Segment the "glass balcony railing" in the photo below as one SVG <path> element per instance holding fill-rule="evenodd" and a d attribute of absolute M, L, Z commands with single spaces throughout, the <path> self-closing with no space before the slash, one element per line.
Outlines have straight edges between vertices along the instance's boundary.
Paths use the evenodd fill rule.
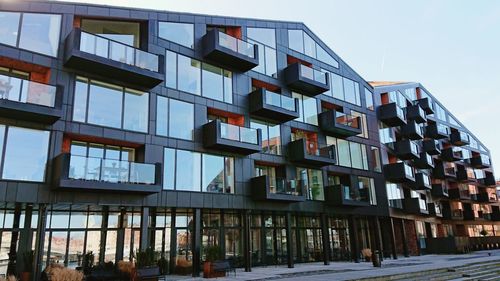
<path fill-rule="evenodd" d="M 300 64 L 300 74 L 301 76 L 315 81 L 320 83 L 325 84 L 327 83 L 326 78 L 326 73 L 322 72 L 323 71 L 316 70 L 312 68 L 305 65 Z"/>
<path fill-rule="evenodd" d="M 157 55 L 149 53 L 128 45 L 97 35 L 82 31 L 80 41 L 80 51 L 103 57 L 112 60 L 155 72 L 159 72 L 159 59 Z"/>
<path fill-rule="evenodd" d="M 463 210 L 459 209 L 454 209 L 456 210 L 452 210 L 452 217 L 456 218 L 460 218 L 463 217 Z"/>
<path fill-rule="evenodd" d="M 222 32 L 219 32 L 219 45 L 223 47 L 227 48 L 233 51 L 251 58 L 255 58 L 255 54 L 254 45 L 252 44 L 231 36 Z"/>
<path fill-rule="evenodd" d="M 423 182 L 424 184 L 429 186 L 431 185 L 431 181 L 429 175 L 425 174 L 423 174 Z"/>
<path fill-rule="evenodd" d="M 440 124 L 438 124 L 437 127 L 437 132 L 440 134 L 445 135 L 449 134 L 448 131 L 448 127 L 444 125 Z"/>
<path fill-rule="evenodd" d="M 309 147 L 306 149 L 306 153 L 313 156 L 317 156 L 327 158 L 335 159 L 335 145 L 331 145 L 329 146 L 316 146 L 313 148 Z"/>
<path fill-rule="evenodd" d="M 225 123 L 221 123 L 221 138 L 235 141 L 253 144 L 258 144 L 258 133 L 257 129 L 242 127 L 230 124 Z"/>
<path fill-rule="evenodd" d="M 54 86 L 44 84 L 4 75 L 0 75 L 0 99 L 5 99 L 17 102 L 40 105 L 50 107 L 54 107 L 55 103 L 57 88 Z"/>
<path fill-rule="evenodd" d="M 360 189 L 354 186 L 343 185 L 339 185 L 342 190 L 342 195 L 344 200 L 355 201 L 365 202 L 369 202 L 369 196 L 367 190 L 368 189 Z"/>
<path fill-rule="evenodd" d="M 416 143 L 412 142 L 410 142 L 410 149 L 413 154 L 418 154 L 419 152 L 418 145 Z"/>
<path fill-rule="evenodd" d="M 144 184 L 152 185 L 155 184 L 155 176 L 156 166 L 153 164 L 137 163 L 133 162 L 82 156 L 76 155 L 70 155 L 69 174 L 69 178 L 77 180 L 100 181 L 114 183 L 121 183 Z"/>
<path fill-rule="evenodd" d="M 277 178 L 273 183 L 273 180 L 270 184 L 270 188 L 269 192 L 275 194 L 282 194 L 287 195 L 302 196 L 302 188 L 303 184 L 301 180 L 290 180 L 281 178 Z"/>
<path fill-rule="evenodd" d="M 403 119 L 405 119 L 405 115 L 403 109 L 398 106 L 396 106 L 396 113 L 398 117 L 398 118 Z"/>
<path fill-rule="evenodd" d="M 335 114 L 335 122 L 338 124 L 349 127 L 357 129 L 360 129 L 360 125 L 359 118 L 355 116 L 348 114 L 336 111 Z"/>
<path fill-rule="evenodd" d="M 415 174 L 414 176 L 414 171 L 412 167 L 411 167 L 405 163 L 404 162 L 404 166 L 405 174 L 406 176 L 414 178 Z"/>
<path fill-rule="evenodd" d="M 286 110 L 292 111 L 296 111 L 295 104 L 295 98 L 293 98 L 281 95 L 280 94 L 264 90 L 265 98 L 265 103 L 274 106 L 282 108 Z"/>

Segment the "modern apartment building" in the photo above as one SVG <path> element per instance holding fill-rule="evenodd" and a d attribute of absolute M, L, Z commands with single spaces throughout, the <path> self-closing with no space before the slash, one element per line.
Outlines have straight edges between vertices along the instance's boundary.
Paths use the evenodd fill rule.
<path fill-rule="evenodd" d="M 56 2 L 30 1 L 0 2 L 0 253 L 0 273 L 23 271 L 22 253 L 34 249 L 38 272 L 53 261 L 72 268 L 80 265 L 83 254 L 92 250 L 98 262 L 130 260 L 137 249 L 153 248 L 169 261 L 170 273 L 199 275 L 205 247 L 218 244 L 222 255 L 249 271 L 253 266 L 324 261 L 350 260 L 360 262 L 362 249 L 378 250 L 386 257 L 426 253 L 426 241 L 449 236 L 477 236 L 483 228 L 492 236 L 500 236 L 499 206 L 492 187 L 495 183 L 488 150 L 419 83 L 371 84 L 364 80 L 302 23 L 248 19 Z"/>

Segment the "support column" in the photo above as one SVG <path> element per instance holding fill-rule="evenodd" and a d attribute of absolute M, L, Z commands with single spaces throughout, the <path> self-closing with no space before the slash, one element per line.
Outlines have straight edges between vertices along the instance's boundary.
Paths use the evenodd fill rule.
<path fill-rule="evenodd" d="M 245 272 L 251 272 L 252 260 L 251 244 L 250 221 L 250 217 L 249 210 L 244 210 L 243 213 L 243 239 L 244 260 Z"/>
<path fill-rule="evenodd" d="M 33 209 L 32 205 L 26 205 L 25 211 L 25 215 L 24 224 L 20 229 L 19 234 L 19 244 L 18 253 L 16 261 L 17 265 L 16 268 L 17 274 L 23 271 L 26 267 L 24 261 L 23 254 L 31 250 L 32 240 L 31 227 L 32 213 L 32 209 Z"/>
<path fill-rule="evenodd" d="M 354 216 L 350 215 L 348 220 L 349 222 L 350 235 L 351 247 L 351 254 L 354 261 L 354 262 L 358 263 L 360 262 L 359 257 L 359 251 L 360 253 L 359 244 L 358 231 L 357 222 L 356 218 Z"/>
<path fill-rule="evenodd" d="M 393 258 L 393 259 L 397 259 L 397 252 L 395 236 L 394 221 L 394 219 L 393 218 L 389 218 L 390 222 L 391 232 L 390 230 L 391 236 L 391 247 Z"/>
<path fill-rule="evenodd" d="M 148 248 L 148 244 L 149 220 L 149 207 L 142 207 L 141 218 L 140 238 L 139 251 L 143 251 Z"/>
<path fill-rule="evenodd" d="M 200 254 L 201 248 L 201 209 L 197 208 L 193 210 L 193 214 L 192 235 L 191 233 L 192 239 L 192 258 L 193 256 L 192 265 L 192 277 L 199 277 L 201 268 L 200 269 L 201 257 L 201 252 Z"/>
<path fill-rule="evenodd" d="M 170 247 L 169 268 L 169 273 L 174 275 L 175 271 L 176 262 L 177 250 L 177 239 L 176 218 L 176 213 L 175 209 L 172 209 L 171 216 L 171 222 L 170 243 Z"/>
<path fill-rule="evenodd" d="M 45 236 L 46 231 L 47 211 L 47 204 L 40 204 L 38 214 L 37 231 L 36 235 L 37 233 L 35 248 L 34 262 L 33 269 L 34 269 L 33 276 L 34 274 L 33 280 L 40 280 L 41 278 L 42 267 L 43 255 Z"/>
<path fill-rule="evenodd" d="M 152 230 L 148 230 L 148 247 L 155 248 L 155 243 L 157 238 L 156 235 L 156 219 L 157 217 L 156 208 L 150 208 L 150 229 Z M 161 257 L 163 257 L 164 250 L 162 245 L 162 250 Z M 163 239 L 164 238 L 160 237 L 158 238 L 163 241 Z M 162 244 L 163 246 L 163 242 L 162 241 Z"/>
<path fill-rule="evenodd" d="M 21 204 L 17 203 L 15 206 L 13 221 L 13 227 L 14 231 L 12 231 L 10 244 L 9 253 L 8 252 L 9 259 L 7 269 L 7 274 L 10 275 L 16 275 L 17 270 L 16 269 L 17 251 L 17 247 L 19 235 L 20 222 L 21 208 Z"/>
<path fill-rule="evenodd" d="M 107 231 L 109 219 L 109 206 L 103 206 L 103 213 L 101 225 L 101 231 L 99 249 L 99 253 L 98 262 L 100 263 L 104 263 L 105 259 L 105 255 L 107 236 Z"/>
<path fill-rule="evenodd" d="M 405 220 L 403 219 L 401 219 L 401 230 L 402 240 L 404 256 L 407 257 L 409 257 L 409 252 L 408 248 L 406 232 L 405 227 Z"/>
<path fill-rule="evenodd" d="M 125 237 L 124 220 L 125 220 L 126 210 L 121 208 L 120 213 L 118 225 L 117 234 L 115 261 L 117 262 L 123 260 L 123 254 Z"/>
<path fill-rule="evenodd" d="M 376 248 L 379 252 L 379 258 L 381 262 L 383 259 L 383 244 L 381 231 L 380 226 L 379 217 L 377 216 L 378 217 L 374 217 L 374 221 L 373 225 L 374 225 L 375 238 L 375 242 Z"/>
<path fill-rule="evenodd" d="M 293 254 L 292 239 L 292 230 L 291 225 L 292 221 L 291 214 L 290 212 L 287 212 L 285 216 L 285 222 L 286 228 L 285 233 L 286 231 L 287 247 L 287 260 L 288 268 L 294 268 Z"/>
<path fill-rule="evenodd" d="M 321 219 L 322 235 L 323 253 L 323 257 L 324 265 L 329 265 L 330 263 L 330 234 L 328 224 L 328 219 L 326 215 L 327 214 L 321 214 Z"/>

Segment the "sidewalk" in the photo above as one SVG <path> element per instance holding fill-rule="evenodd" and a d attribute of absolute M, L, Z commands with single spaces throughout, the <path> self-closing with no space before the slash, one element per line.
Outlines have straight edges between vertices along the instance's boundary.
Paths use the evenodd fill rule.
<path fill-rule="evenodd" d="M 435 269 L 462 266 L 467 264 L 492 261 L 500 261 L 500 250 L 493 250 L 489 251 L 480 251 L 462 255 L 428 255 L 405 258 L 401 257 L 396 260 L 384 260 L 381 268 L 373 268 L 372 263 L 364 262 L 359 263 L 347 262 L 331 262 L 329 266 L 322 263 L 315 263 L 295 264 L 295 268 L 288 268 L 282 265 L 278 266 L 256 267 L 252 268 L 252 272 L 246 272 L 242 269 L 238 269 L 235 277 L 231 272 L 226 278 L 213 279 L 222 281 L 231 280 L 251 280 L 255 281 L 272 280 L 288 280 L 292 281 L 315 280 L 348 280 L 371 277 L 404 273 Z M 166 280 L 171 281 L 181 280 L 185 281 L 204 280 L 208 280 L 200 277 L 195 278 L 188 276 L 181 276 L 169 275 Z"/>

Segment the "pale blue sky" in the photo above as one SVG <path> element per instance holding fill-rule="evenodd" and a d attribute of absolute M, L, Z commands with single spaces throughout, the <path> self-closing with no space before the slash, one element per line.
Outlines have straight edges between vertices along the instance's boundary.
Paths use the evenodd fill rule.
<path fill-rule="evenodd" d="M 500 110 L 500 94 L 496 84 L 500 79 L 500 1 L 490 0 L 473 1 L 451 0 L 427 0 L 411 1 L 389 0 L 322 0 L 250 0 L 246 1 L 226 0 L 88 0 L 84 2 L 206 14 L 303 22 L 366 80 L 403 81 L 420 82 L 436 97 L 491 150 L 493 163 L 500 163 L 500 119 L 497 115 Z"/>

